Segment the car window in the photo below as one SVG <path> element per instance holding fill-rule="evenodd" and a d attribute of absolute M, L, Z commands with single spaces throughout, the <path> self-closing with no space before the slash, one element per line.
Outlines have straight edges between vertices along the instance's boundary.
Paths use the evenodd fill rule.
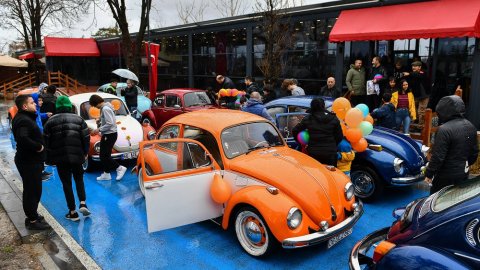
<path fill-rule="evenodd" d="M 286 112 L 284 107 L 271 107 L 267 109 L 267 113 L 274 119 L 275 119 L 276 115 L 280 113 L 284 113 Z"/>
<path fill-rule="evenodd" d="M 211 105 L 212 103 L 211 101 L 205 92 L 191 92 L 193 93 L 188 93 L 184 95 L 184 101 L 185 107 L 198 106 L 207 105 Z"/>
<path fill-rule="evenodd" d="M 213 135 L 209 132 L 203 129 L 192 126 L 185 126 L 184 131 L 184 138 L 195 140 L 203 144 L 223 170 L 223 162 L 221 158 L 219 147 L 217 141 Z"/>
<path fill-rule="evenodd" d="M 153 102 L 155 106 L 163 106 L 165 101 L 165 95 L 161 94 L 159 95 L 155 98 Z"/>
<path fill-rule="evenodd" d="M 438 212 L 442 211 L 450 207 L 467 200 L 480 195 L 480 181 L 480 177 L 477 177 L 465 183 L 459 185 L 451 186 L 439 192 L 439 193 L 432 203 L 432 207 L 433 211 Z"/>
<path fill-rule="evenodd" d="M 306 115 L 307 114 L 296 114 L 292 115 L 290 114 L 286 114 L 277 117 L 277 126 L 281 133 L 284 138 L 289 138 L 293 136 L 292 134 L 293 134 L 292 130 L 297 124 L 301 122 Z"/>
<path fill-rule="evenodd" d="M 105 98 L 104 100 L 112 105 L 114 108 L 115 115 L 119 116 L 123 116 L 127 115 L 127 109 L 125 105 L 121 99 L 115 98 Z M 84 120 L 88 120 L 98 118 L 96 117 L 92 117 L 90 109 L 91 109 L 91 107 L 88 101 L 84 102 L 80 105 L 80 115 Z M 101 112 L 97 111 L 98 115 L 99 119 L 100 113 Z"/>
<path fill-rule="evenodd" d="M 179 136 L 179 126 L 175 125 L 171 125 L 173 126 L 167 126 L 162 129 L 157 135 L 156 139 L 169 139 L 178 138 Z M 176 144 L 171 143 L 169 147 L 167 143 L 167 147 L 172 151 L 176 151 Z"/>
<path fill-rule="evenodd" d="M 310 108 L 298 106 L 288 106 L 288 111 L 289 113 L 298 112 L 305 112 Z"/>
<path fill-rule="evenodd" d="M 165 101 L 165 107 L 176 107 L 181 106 L 181 103 L 180 98 L 174 95 L 167 95 Z"/>
<path fill-rule="evenodd" d="M 246 153 L 250 150 L 257 147 L 270 147 L 278 145 L 283 145 L 283 140 L 280 135 L 271 123 L 263 122 L 256 122 L 252 123 L 248 123 L 228 128 L 222 131 L 221 137 L 223 150 L 227 158 L 232 158 Z"/>

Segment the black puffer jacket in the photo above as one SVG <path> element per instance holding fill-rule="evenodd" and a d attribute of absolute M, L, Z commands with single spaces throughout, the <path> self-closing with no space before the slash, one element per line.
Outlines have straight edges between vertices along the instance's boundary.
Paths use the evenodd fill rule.
<path fill-rule="evenodd" d="M 45 159 L 44 155 L 45 151 L 39 152 L 42 148 L 44 146 L 44 142 L 42 134 L 36 122 L 37 113 L 19 110 L 13 119 L 12 124 L 12 132 L 14 136 L 16 143 L 16 149 L 15 162 L 22 163 L 42 163 Z"/>
<path fill-rule="evenodd" d="M 440 123 L 444 123 L 438 129 L 435 138 L 431 159 L 426 171 L 426 176 L 430 178 L 436 175 L 443 177 L 448 176 L 454 177 L 459 180 L 463 180 L 468 174 L 466 167 L 468 160 L 468 165 L 472 165 L 476 161 L 478 154 L 477 131 L 474 125 L 469 121 L 464 118 L 465 110 L 465 105 L 460 97 L 453 95 L 444 97 L 440 100 L 436 108 Z"/>
<path fill-rule="evenodd" d="M 343 135 L 339 120 L 336 115 L 327 111 L 322 112 L 317 112 L 305 117 L 298 125 L 294 127 L 292 131 L 295 139 L 297 138 L 298 133 L 304 130 L 308 130 L 310 137 L 307 150 L 310 155 L 323 154 L 335 154 L 337 151 L 337 145 L 343 139 Z"/>
<path fill-rule="evenodd" d="M 89 149 L 90 136 L 87 125 L 81 117 L 75 114 L 66 112 L 61 112 L 51 117 L 47 122 L 44 128 L 44 133 L 47 149 L 47 162 L 54 165 L 61 164 L 82 164 L 84 161 Z"/>

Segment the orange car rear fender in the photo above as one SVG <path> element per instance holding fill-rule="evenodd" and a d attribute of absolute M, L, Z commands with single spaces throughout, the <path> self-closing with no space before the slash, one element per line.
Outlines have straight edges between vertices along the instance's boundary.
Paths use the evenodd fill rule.
<path fill-rule="evenodd" d="M 95 154 L 99 154 L 95 152 L 94 147 L 95 143 L 99 141 L 100 141 L 101 138 L 102 137 L 97 134 L 98 135 L 90 135 L 90 141 L 89 152 L 89 156 L 91 156 Z M 114 150 L 111 151 L 115 152 Z"/>
<path fill-rule="evenodd" d="M 234 223 L 235 213 L 244 206 L 251 206 L 257 210 L 258 210 L 270 229 L 272 233 L 279 242 L 287 238 L 292 237 L 305 235 L 309 233 L 308 228 L 318 229 L 318 226 L 314 224 L 310 218 L 302 211 L 303 215 L 303 219 L 300 226 L 293 230 L 288 227 L 287 220 L 288 211 L 293 207 L 300 208 L 293 200 L 280 191 L 275 196 L 266 190 L 266 187 L 260 186 L 249 186 L 238 191 L 232 195 L 224 212 L 222 227 L 227 230 L 230 222 Z"/>

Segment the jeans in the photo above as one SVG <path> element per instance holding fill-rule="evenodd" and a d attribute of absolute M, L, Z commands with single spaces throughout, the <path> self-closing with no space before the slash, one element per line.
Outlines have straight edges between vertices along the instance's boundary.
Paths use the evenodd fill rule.
<path fill-rule="evenodd" d="M 112 170 L 116 169 L 120 166 L 119 165 L 111 156 L 113 147 L 117 139 L 118 135 L 116 131 L 115 133 L 106 134 L 102 134 L 101 138 L 100 147 L 100 158 L 104 172 L 108 173 Z"/>
<path fill-rule="evenodd" d="M 397 127 L 400 131 L 400 127 L 403 122 L 403 132 L 404 134 L 408 134 L 409 132 L 409 128 L 411 120 L 409 113 L 409 110 L 406 108 L 401 108 L 396 110 L 396 121 Z"/>
<path fill-rule="evenodd" d="M 70 211 L 74 211 L 76 207 L 75 202 L 72 186 L 72 175 L 75 182 L 76 189 L 79 201 L 85 201 L 86 199 L 84 184 L 83 177 L 84 172 L 83 169 L 82 164 L 58 164 L 57 169 L 59 177 L 62 183 L 63 188 L 68 207 Z"/>
<path fill-rule="evenodd" d="M 39 163 L 23 163 L 15 162 L 17 168 L 22 179 L 23 185 L 23 209 L 25 214 L 30 221 L 34 221 L 38 219 L 38 212 L 37 214 L 38 205 L 40 201 L 42 193 L 42 183 L 41 174 L 44 168 L 43 162 Z"/>

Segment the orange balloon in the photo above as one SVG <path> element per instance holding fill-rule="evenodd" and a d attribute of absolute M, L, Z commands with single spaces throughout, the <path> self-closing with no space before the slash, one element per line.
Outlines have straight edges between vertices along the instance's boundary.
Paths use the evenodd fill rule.
<path fill-rule="evenodd" d="M 373 125 L 374 124 L 374 120 L 370 114 L 369 114 L 365 117 L 365 121 L 367 121 L 371 123 Z"/>
<path fill-rule="evenodd" d="M 350 108 L 352 109 L 348 110 L 345 116 L 345 121 L 348 127 L 351 128 L 356 128 L 363 120 L 363 114 L 361 110 L 357 108 Z"/>
<path fill-rule="evenodd" d="M 335 99 L 332 104 L 332 111 L 335 112 L 335 113 L 339 119 L 344 120 L 346 115 L 347 111 L 351 109 L 351 105 L 348 99 L 341 97 L 336 99 Z"/>
<path fill-rule="evenodd" d="M 220 175 L 216 174 L 215 175 L 210 187 L 210 193 L 213 200 L 217 203 L 222 204 L 226 202 L 227 202 L 231 195 L 232 191 L 231 192 L 231 187 Z"/>
<path fill-rule="evenodd" d="M 94 119 L 98 119 L 100 116 L 100 110 L 98 108 L 94 107 L 90 107 L 89 112 L 89 114 L 90 118 Z"/>
<path fill-rule="evenodd" d="M 121 101 L 117 99 L 115 99 L 111 101 L 111 103 L 114 108 L 114 110 L 119 110 L 121 106 Z"/>
<path fill-rule="evenodd" d="M 361 138 L 362 140 L 363 135 L 361 130 L 357 128 L 347 128 L 345 136 L 349 142 L 353 144 L 358 142 Z"/>
<path fill-rule="evenodd" d="M 362 152 L 366 150 L 368 146 L 368 143 L 365 138 L 361 138 L 358 142 L 354 143 L 352 143 L 352 147 L 355 151 L 360 152 Z"/>

